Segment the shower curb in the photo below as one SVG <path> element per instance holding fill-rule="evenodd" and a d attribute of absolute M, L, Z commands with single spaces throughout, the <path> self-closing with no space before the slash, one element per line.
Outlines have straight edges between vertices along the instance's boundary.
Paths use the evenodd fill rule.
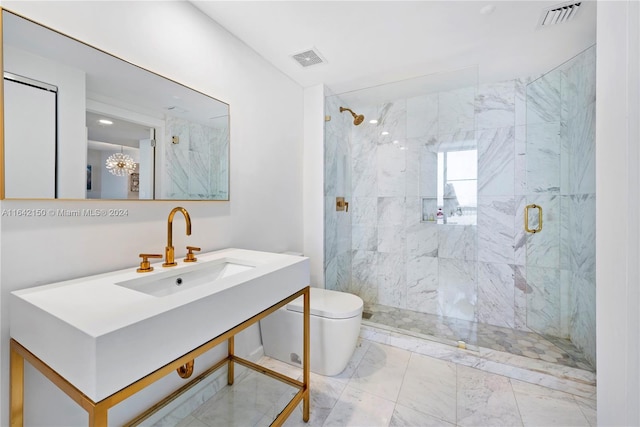
<path fill-rule="evenodd" d="M 411 351 L 420 354 L 519 380 L 590 399 L 596 399 L 596 373 L 581 369 L 564 366 L 496 350 L 480 347 L 462 349 L 451 344 L 435 341 L 430 337 L 411 334 L 388 327 L 372 326 L 363 322 L 360 333 L 360 337 L 367 340 Z"/>

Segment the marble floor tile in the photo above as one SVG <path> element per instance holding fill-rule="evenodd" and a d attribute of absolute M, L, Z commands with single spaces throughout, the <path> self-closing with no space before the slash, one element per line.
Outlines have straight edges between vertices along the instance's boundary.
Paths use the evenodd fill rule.
<path fill-rule="evenodd" d="M 376 426 L 385 427 L 389 425 L 393 414 L 395 404 L 393 402 L 349 386 L 347 386 L 344 391 L 340 399 L 331 412 L 322 427 L 372 427 Z"/>
<path fill-rule="evenodd" d="M 310 418 L 308 423 L 305 423 L 302 418 L 302 405 L 299 405 L 283 425 L 289 427 L 322 426 L 339 400 L 346 386 L 346 383 L 334 377 L 327 377 L 311 373 L 310 378 L 310 393 L 311 397 L 310 408 Z"/>
<path fill-rule="evenodd" d="M 283 407 L 276 407 L 282 400 L 283 395 L 287 394 L 291 395 L 296 389 L 286 384 L 263 375 L 252 373 L 241 380 L 237 382 L 232 386 L 228 386 L 223 389 L 215 396 L 191 414 L 191 415 L 209 426 L 254 426 L 267 415 L 273 420 Z"/>
<path fill-rule="evenodd" d="M 380 331 L 387 334 L 386 344 L 360 338 L 353 356 L 346 369 L 339 376 L 327 377 L 310 373 L 310 420 L 306 424 L 302 419 L 302 403 L 297 407 L 284 424 L 289 427 L 303 426 L 314 427 L 337 426 L 343 427 L 456 426 L 585 426 L 597 426 L 596 401 L 578 390 L 565 378 L 574 368 L 558 365 L 557 372 L 551 369 L 544 376 L 558 380 L 554 389 L 533 383 L 535 379 L 516 375 L 521 358 L 534 362 L 531 375 L 542 375 L 537 370 L 543 362 L 495 351 L 468 351 L 417 337 L 406 337 L 407 343 L 398 338 L 400 334 Z M 232 387 L 226 386 L 190 414 L 172 417 L 172 426 L 189 427 L 267 427 L 298 390 L 254 371 L 247 371 Z M 263 356 L 257 363 L 291 377 L 301 379 L 301 368 Z M 534 344 L 521 337 L 522 345 Z M 375 329 L 365 325 L 363 329 Z M 575 384 L 581 383 L 577 376 Z"/>
<path fill-rule="evenodd" d="M 453 426 L 455 425 L 446 421 L 418 411 L 414 409 L 398 404 L 397 403 L 391 420 L 390 427 L 440 427 Z"/>
<path fill-rule="evenodd" d="M 385 329 L 392 328 L 399 331 L 405 331 L 410 334 L 419 334 L 435 341 L 457 345 L 458 341 L 464 341 L 468 348 L 477 347 L 511 353 L 518 356 L 523 356 L 540 361 L 547 361 L 562 366 L 594 372 L 594 368 L 583 353 L 568 339 L 559 338 L 498 326 L 427 313 L 420 312 L 377 304 L 365 304 L 364 312 L 372 315 L 367 319 L 363 320 L 363 324 Z"/>
<path fill-rule="evenodd" d="M 409 360 L 411 353 L 408 351 L 386 345 L 376 343 L 372 343 L 363 357 L 348 384 L 351 387 L 364 391 L 391 401 L 396 401 Z"/>
<path fill-rule="evenodd" d="M 523 426 L 589 426 L 589 423 L 577 402 L 572 395 L 540 386 L 516 380 L 511 380 L 514 393 L 522 419 Z"/>
<path fill-rule="evenodd" d="M 371 344 L 371 341 L 366 340 L 359 338 L 355 349 L 353 354 L 346 367 L 341 373 L 331 378 L 333 378 L 344 381 L 346 384 L 355 372 L 359 364 L 362 360 L 367 352 Z"/>
<path fill-rule="evenodd" d="M 396 330 L 385 330 L 363 325 L 361 336 L 374 342 L 390 345 L 423 355 L 486 371 L 490 373 L 517 379 L 551 388 L 591 399 L 595 399 L 596 391 L 595 383 L 596 377 L 594 373 L 580 369 L 542 361 L 493 350 L 479 349 L 461 349 L 446 343 L 435 341 L 429 337 L 424 337 L 419 334 L 409 335 L 405 332 L 400 333 Z"/>
<path fill-rule="evenodd" d="M 462 426 L 522 426 L 521 420 L 509 378 L 489 373 L 479 370 L 463 366 L 457 366 L 457 425 Z"/>
<path fill-rule="evenodd" d="M 597 427 L 597 401 L 593 399 L 589 399 L 577 396 L 573 396 L 585 416 L 591 427 Z"/>
<path fill-rule="evenodd" d="M 410 359 L 397 403 L 439 418 L 452 423 L 456 423 L 456 364 L 413 353 Z"/>
<path fill-rule="evenodd" d="M 179 423 L 174 426 L 177 427 L 210 427 L 206 424 L 205 424 L 199 420 L 192 416 L 188 416 Z"/>
<path fill-rule="evenodd" d="M 174 427 L 177 425 L 184 426 L 184 420 L 199 407 L 212 398 L 222 389 L 227 386 L 227 381 L 226 370 L 220 370 L 210 377 L 210 381 L 206 384 L 200 384 L 193 387 L 184 394 L 181 399 L 177 399 L 159 411 L 151 417 L 141 423 L 142 427 Z M 235 370 L 235 377 L 237 382 L 241 381 L 245 376 L 249 374 L 249 370 L 242 366 L 237 366 Z"/>

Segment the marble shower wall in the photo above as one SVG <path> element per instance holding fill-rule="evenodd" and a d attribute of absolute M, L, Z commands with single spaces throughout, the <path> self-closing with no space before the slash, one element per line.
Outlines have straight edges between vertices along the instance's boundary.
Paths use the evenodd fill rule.
<path fill-rule="evenodd" d="M 470 87 L 402 99 L 379 105 L 357 108 L 367 119 L 362 126 L 349 128 L 351 147 L 351 207 L 352 237 L 351 280 L 339 282 L 327 275 L 327 287 L 359 294 L 366 302 L 512 327 L 525 324 L 525 308 L 524 288 L 524 268 L 517 268 L 515 261 L 515 225 L 517 204 L 515 198 L 515 103 L 518 96 L 524 109 L 524 84 L 518 80 L 493 85 Z M 422 199 L 436 196 L 436 159 L 438 150 L 449 145 L 478 148 L 478 225 L 445 225 L 422 221 Z M 378 118 L 378 125 L 368 125 L 368 118 Z M 325 178 L 328 183 L 333 173 L 328 170 Z M 328 223 L 332 213 L 327 211 Z M 524 111 L 520 115 L 524 125 Z"/>
<path fill-rule="evenodd" d="M 168 117 L 166 121 L 165 132 L 164 163 L 164 178 L 161 199 L 223 200 L 228 199 L 229 178 L 229 141 L 228 126 L 224 125 L 219 127 L 203 125 L 174 117 Z M 171 144 L 172 136 L 179 136 L 179 144 Z"/>
<path fill-rule="evenodd" d="M 524 330 L 531 328 L 556 336 L 571 337 L 587 352 L 595 355 L 595 315 L 594 256 L 594 172 L 593 104 L 595 93 L 593 49 L 562 67 L 556 76 L 549 74 L 526 87 L 531 79 L 519 79 L 400 99 L 385 104 L 356 107 L 368 119 L 359 127 L 347 126 L 346 134 L 330 135 L 331 140 L 350 139 L 351 161 L 351 264 L 338 267 L 346 272 L 340 278 L 328 268 L 326 287 L 358 294 L 367 302 Z M 421 221 L 422 197 L 436 197 L 436 156 L 439 148 L 448 144 L 476 146 L 478 158 L 477 225 L 447 225 Z M 537 202 L 545 207 L 545 230 L 532 240 L 523 232 L 524 205 Z M 340 177 L 334 169 L 327 169 L 324 180 Z M 335 221 L 335 210 L 327 210 L 327 221 Z M 539 108 L 525 109 L 535 98 Z M 378 125 L 368 124 L 370 117 L 379 119 Z M 333 159 L 328 159 L 327 168 L 335 168 Z"/>
<path fill-rule="evenodd" d="M 332 118 L 325 122 L 324 176 L 325 214 L 325 265 L 325 286 L 330 289 L 347 289 L 352 281 L 351 273 L 352 258 L 352 220 L 354 204 L 351 199 L 351 181 L 352 161 L 350 137 L 351 139 L 352 117 L 347 113 L 340 114 L 339 109 L 341 105 L 347 107 L 335 94 L 325 97 L 325 115 Z M 344 197 L 349 204 L 349 211 L 336 211 L 336 197 Z"/>
<path fill-rule="evenodd" d="M 527 274 L 530 291 L 528 295 L 528 325 L 534 330 L 552 335 L 570 338 L 595 366 L 595 128 L 595 46 L 527 85 L 527 197 L 528 203 L 537 203 L 546 208 L 544 231 L 539 234 L 527 236 Z M 550 233 L 545 233 L 547 227 L 551 227 Z"/>

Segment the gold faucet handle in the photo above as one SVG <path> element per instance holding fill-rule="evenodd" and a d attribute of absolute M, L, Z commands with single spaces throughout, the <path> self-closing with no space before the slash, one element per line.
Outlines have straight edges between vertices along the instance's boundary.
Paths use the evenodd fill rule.
<path fill-rule="evenodd" d="M 149 258 L 160 258 L 164 257 L 160 254 L 144 254 L 144 253 L 139 255 L 142 259 L 141 263 L 140 261 L 140 266 L 136 271 L 140 273 L 149 272 L 153 271 L 154 268 L 150 265 Z"/>
<path fill-rule="evenodd" d="M 197 259 L 194 254 L 193 251 L 201 251 L 201 247 L 190 246 L 186 246 L 186 249 L 189 251 L 183 261 L 186 262 L 195 262 L 198 260 Z"/>

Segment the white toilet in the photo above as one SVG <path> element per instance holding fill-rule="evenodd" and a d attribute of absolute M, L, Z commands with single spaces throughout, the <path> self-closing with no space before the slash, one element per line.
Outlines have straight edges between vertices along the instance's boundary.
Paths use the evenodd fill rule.
<path fill-rule="evenodd" d="M 310 302 L 310 371 L 321 375 L 333 376 L 342 372 L 347 365 L 355 349 L 360 330 L 363 306 L 363 299 L 353 294 L 311 287 Z M 260 321 L 260 325 L 265 355 L 296 366 L 302 366 L 303 297 L 300 297 Z"/>

